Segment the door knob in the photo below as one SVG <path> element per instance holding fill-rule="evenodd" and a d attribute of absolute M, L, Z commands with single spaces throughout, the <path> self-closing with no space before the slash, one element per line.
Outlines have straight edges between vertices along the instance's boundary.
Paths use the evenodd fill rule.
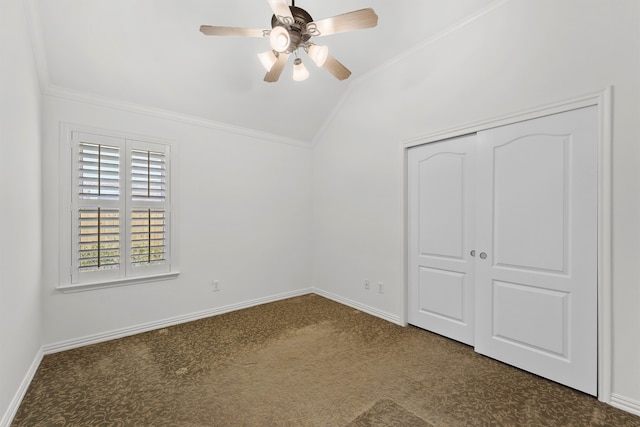
<path fill-rule="evenodd" d="M 473 258 L 474 256 L 475 258 L 476 252 L 475 250 L 471 250 L 470 253 L 470 254 Z"/>
<path fill-rule="evenodd" d="M 485 259 L 487 258 L 487 254 L 485 252 L 481 252 L 480 254 L 480 258 L 484 260 Z"/>

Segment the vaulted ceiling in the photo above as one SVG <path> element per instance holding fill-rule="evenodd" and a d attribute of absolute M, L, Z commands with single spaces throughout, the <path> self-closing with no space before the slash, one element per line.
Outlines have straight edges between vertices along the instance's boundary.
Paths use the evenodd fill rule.
<path fill-rule="evenodd" d="M 301 83 L 292 81 L 292 57 L 277 83 L 265 83 L 263 79 L 265 72 L 255 55 L 269 49 L 268 39 L 254 38 L 205 36 L 198 31 L 201 24 L 268 29 L 272 12 L 266 0 L 29 0 L 32 32 L 43 86 L 104 99 L 158 109 L 306 142 L 311 142 L 352 84 L 378 68 L 387 65 L 405 52 L 465 20 L 496 0 L 297 0 L 296 6 L 304 8 L 316 20 L 371 6 L 379 16 L 378 27 L 323 37 L 317 43 L 327 45 L 331 54 L 354 73 L 348 80 L 340 81 L 302 55 L 311 77 Z"/>

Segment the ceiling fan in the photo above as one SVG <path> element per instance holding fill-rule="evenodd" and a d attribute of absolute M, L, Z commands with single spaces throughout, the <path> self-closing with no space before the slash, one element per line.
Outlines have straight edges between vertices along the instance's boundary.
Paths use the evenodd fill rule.
<path fill-rule="evenodd" d="M 311 41 L 311 37 L 317 37 L 361 29 L 375 27 L 378 21 L 378 17 L 372 8 L 367 8 L 315 21 L 304 9 L 295 6 L 295 0 L 290 7 L 285 0 L 267 0 L 274 14 L 271 19 L 271 29 L 267 30 L 233 27 L 202 25 L 199 30 L 205 35 L 226 36 L 268 37 L 272 49 L 257 55 L 267 72 L 263 81 L 270 82 L 276 82 L 279 78 L 290 55 L 295 54 L 293 79 L 298 81 L 305 80 L 309 74 L 298 55 L 298 49 L 303 49 L 317 65 L 326 69 L 338 79 L 343 80 L 351 76 L 351 71 L 328 53 L 328 47 L 317 45 Z"/>

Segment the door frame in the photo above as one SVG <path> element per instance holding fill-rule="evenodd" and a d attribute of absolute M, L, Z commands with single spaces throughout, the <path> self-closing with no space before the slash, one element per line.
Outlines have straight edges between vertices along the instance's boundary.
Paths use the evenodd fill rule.
<path fill-rule="evenodd" d="M 613 87 L 609 87 L 604 90 L 563 101 L 471 123 L 423 135 L 402 140 L 399 147 L 399 156 L 401 160 L 403 205 L 403 233 L 402 252 L 404 280 L 402 288 L 400 321 L 404 325 L 408 325 L 408 276 L 409 272 L 408 245 L 408 149 L 416 146 L 479 132 L 488 129 L 595 105 L 598 111 L 598 226 L 598 240 L 597 244 L 598 256 L 597 292 L 598 298 L 598 325 L 597 329 L 598 341 L 598 400 L 607 403 L 611 401 L 612 355 L 612 202 L 612 105 Z"/>

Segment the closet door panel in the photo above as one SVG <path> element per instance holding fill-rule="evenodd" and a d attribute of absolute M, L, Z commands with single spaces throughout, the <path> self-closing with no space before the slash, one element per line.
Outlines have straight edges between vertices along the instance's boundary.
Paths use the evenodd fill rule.
<path fill-rule="evenodd" d="M 475 135 L 425 145 L 410 149 L 408 154 L 409 204 L 409 323 L 471 345 L 474 333 L 473 296 L 473 228 L 474 224 L 473 209 L 474 186 L 473 179 Z"/>
<path fill-rule="evenodd" d="M 483 131 L 478 134 L 476 250 L 483 255 L 476 261 L 476 351 L 595 396 L 597 388 L 597 109 L 590 107 Z"/>
<path fill-rule="evenodd" d="M 465 154 L 446 152 L 433 154 L 417 163 L 419 195 L 418 204 L 418 217 L 419 255 L 425 257 L 433 257 L 462 260 L 464 256 L 464 246 L 463 235 L 465 231 L 464 222 L 465 217 L 464 213 L 465 201 L 464 182 Z"/>
<path fill-rule="evenodd" d="M 528 135 L 494 148 L 493 169 L 494 224 L 493 237 L 494 264 L 498 266 L 564 273 L 567 252 L 567 211 L 569 207 L 567 181 L 570 175 L 569 152 L 570 137 L 566 135 Z"/>

